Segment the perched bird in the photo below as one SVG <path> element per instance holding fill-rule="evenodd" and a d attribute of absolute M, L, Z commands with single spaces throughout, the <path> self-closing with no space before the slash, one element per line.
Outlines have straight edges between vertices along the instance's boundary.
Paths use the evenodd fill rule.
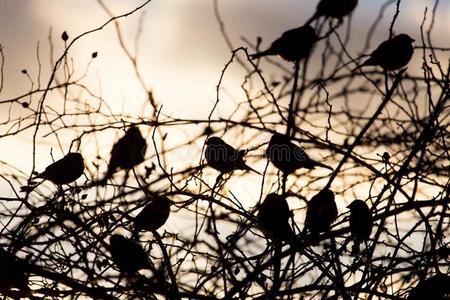
<path fill-rule="evenodd" d="M 308 56 L 313 46 L 317 42 L 318 38 L 314 29 L 311 26 L 307 25 L 292 29 L 287 31 L 282 34 L 282 36 L 275 40 L 267 50 L 254 54 L 250 55 L 251 59 L 254 59 L 269 55 L 279 55 L 284 59 L 288 61 L 298 61 Z"/>
<path fill-rule="evenodd" d="M 259 172 L 253 169 L 247 165 L 243 159 L 246 151 L 242 150 L 238 151 L 218 137 L 210 137 L 206 142 L 205 158 L 209 165 L 210 166 L 215 169 L 222 173 L 227 173 L 231 172 L 235 170 L 248 170 L 260 174 Z"/>
<path fill-rule="evenodd" d="M 351 235 L 354 241 L 352 253 L 354 254 L 358 254 L 360 250 L 360 243 L 369 239 L 372 229 L 373 225 L 373 221 L 371 213 L 367 205 L 364 201 L 357 199 L 347 206 L 350 210 L 350 221 L 349 219 Z"/>
<path fill-rule="evenodd" d="M 266 150 L 266 155 L 271 162 L 280 170 L 286 175 L 291 173 L 300 168 L 313 169 L 317 166 L 326 168 L 332 170 L 332 168 L 319 162 L 312 160 L 305 152 L 305 151 L 290 141 L 288 136 L 277 133 L 275 133 L 272 137 Z"/>
<path fill-rule="evenodd" d="M 358 66 L 355 70 L 360 67 L 367 66 L 380 66 L 383 70 L 387 71 L 391 71 L 399 69 L 404 67 L 408 64 L 412 57 L 414 50 L 412 43 L 415 40 L 406 34 L 399 34 L 390 39 L 383 42 L 372 52 L 370 56 L 362 65 Z"/>
<path fill-rule="evenodd" d="M 332 18 L 337 18 L 341 22 L 345 16 L 349 14 L 354 10 L 358 3 L 358 0 L 322 0 L 318 3 L 315 14 L 305 23 L 310 24 L 314 20 L 322 16 Z"/>
<path fill-rule="evenodd" d="M 111 178 L 114 173 L 119 169 L 123 169 L 128 170 L 136 166 L 144 161 L 144 157 L 147 149 L 147 144 L 140 131 L 138 127 L 132 125 L 126 132 L 124 136 L 115 143 L 113 147 L 111 152 L 111 156 L 106 174 L 101 183 L 106 184 L 107 180 Z"/>
<path fill-rule="evenodd" d="M 128 239 L 121 235 L 117 234 L 113 234 L 110 238 L 110 245 L 109 250 L 113 261 L 117 266 L 121 272 L 125 273 L 130 275 L 142 269 L 148 269 L 154 271 L 155 267 L 142 247 L 138 244 Z"/>
<path fill-rule="evenodd" d="M 450 278 L 447 274 L 438 273 L 437 274 L 427 279 L 420 281 L 409 293 L 408 300 L 421 300 L 425 299 L 442 300 L 448 300 L 450 295 Z"/>
<path fill-rule="evenodd" d="M 51 164 L 41 173 L 36 176 L 36 178 L 42 178 L 50 181 L 57 185 L 67 184 L 72 182 L 79 178 L 83 174 L 84 170 L 84 162 L 83 158 L 81 154 L 76 152 L 70 152 L 65 156 L 61 159 Z"/>
<path fill-rule="evenodd" d="M 311 200 L 308 202 L 306 215 L 304 231 L 308 230 L 310 233 L 314 242 L 318 239 L 320 233 L 328 231 L 331 225 L 337 217 L 338 213 L 336 204 L 334 198 L 334 193 L 327 188 L 325 188 L 317 194 L 313 196 Z"/>
<path fill-rule="evenodd" d="M 28 286 L 28 276 L 22 264 L 18 262 L 16 257 L 2 248 L 0 248 L 0 294 L 4 292 L 6 295 L 13 288 L 19 290 L 20 294 L 24 294 L 23 298 L 30 294 L 30 290 Z"/>
<path fill-rule="evenodd" d="M 292 215 L 286 200 L 283 196 L 273 193 L 269 193 L 259 207 L 257 218 L 257 223 L 259 228 L 264 235 L 274 241 L 284 241 L 288 242 L 292 241 L 295 236 L 289 224 L 289 219 Z"/>
<path fill-rule="evenodd" d="M 166 222 L 169 217 L 170 213 L 170 206 L 173 202 L 166 197 L 157 195 L 151 195 L 146 198 L 150 201 L 141 211 L 134 219 L 134 228 L 135 236 L 140 231 L 144 230 L 149 231 L 154 231 L 160 228 Z"/>

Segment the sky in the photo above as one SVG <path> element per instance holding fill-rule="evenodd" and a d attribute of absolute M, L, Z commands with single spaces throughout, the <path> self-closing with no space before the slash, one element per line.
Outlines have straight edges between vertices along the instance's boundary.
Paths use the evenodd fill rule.
<path fill-rule="evenodd" d="M 153 0 L 143 10 L 119 21 L 125 42 L 133 52 L 139 22 L 143 16 L 142 30 L 139 41 L 138 67 L 147 86 L 151 88 L 156 98 L 162 105 L 164 114 L 185 118 L 206 118 L 214 104 L 217 85 L 221 71 L 230 58 L 230 51 L 220 32 L 220 28 L 214 13 L 214 2 L 210 0 Z M 50 55 L 49 36 L 51 32 L 54 58 L 60 57 L 65 46 L 60 36 L 64 30 L 69 34 L 69 40 L 104 23 L 109 17 L 95 0 L 0 0 L 0 41 L 5 57 L 3 88 L 0 94 L 0 101 L 28 92 L 31 84 L 29 78 L 20 72 L 25 68 L 36 86 L 38 79 L 38 52 L 42 68 L 40 76 L 41 85 L 45 85 L 49 78 Z M 139 113 L 146 96 L 135 77 L 133 68 L 121 49 L 112 24 L 102 30 L 84 37 L 70 50 L 69 55 L 75 67 L 75 74 L 82 74 L 90 61 L 92 52 L 98 52 L 98 57 L 89 64 L 89 70 L 85 83 L 104 98 L 117 113 L 123 109 L 130 113 Z M 234 48 L 248 45 L 242 38 L 254 43 L 258 35 L 263 38 L 262 47 L 266 47 L 284 31 L 302 24 L 314 11 L 316 1 L 298 0 L 217 0 L 219 11 Z M 29 170 L 32 153 L 31 142 L 31 131 L 27 131 L 22 136 L 0 139 L 0 158 L 25 171 Z M 353 24 L 352 31 L 351 54 L 357 56 L 368 28 L 384 1 L 376 0 L 361 0 L 352 17 Z M 421 0 L 402 1 L 401 12 L 394 31 L 408 33 L 417 41 L 420 37 L 420 25 L 426 5 L 430 9 L 435 1 Z M 439 1 L 435 30 L 437 44 L 444 47 L 450 46 L 449 36 L 450 20 L 450 1 Z M 242 70 L 234 68 L 226 74 L 224 81 L 230 88 L 229 92 L 236 98 L 243 97 L 239 87 L 242 81 Z M 109 0 L 104 2 L 115 15 L 129 11 L 145 1 L 131 1 Z M 387 37 L 388 22 L 377 30 L 374 40 L 380 42 Z M 234 107 L 225 101 L 218 108 L 218 114 L 230 112 Z M 9 107 L 4 104 L 0 110 L 1 122 L 5 121 Z M 386 20 L 390 20 L 395 11 L 392 4 L 386 11 Z M 49 161 L 49 145 L 43 140 L 42 149 Z M 11 110 L 12 115 L 24 113 L 19 106 Z M 37 168 L 43 168 L 47 163 L 44 159 Z M 414 67 L 420 72 L 420 62 Z M 48 104 L 56 100 L 50 97 Z M 263 71 L 270 75 L 270 69 Z"/>

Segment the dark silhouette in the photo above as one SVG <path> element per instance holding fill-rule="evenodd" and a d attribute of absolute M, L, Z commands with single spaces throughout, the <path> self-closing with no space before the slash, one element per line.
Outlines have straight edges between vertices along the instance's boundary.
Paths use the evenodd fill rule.
<path fill-rule="evenodd" d="M 342 22 L 344 17 L 352 12 L 358 4 L 358 0 L 322 0 L 318 3 L 315 14 L 305 23 L 308 24 L 314 20 L 320 17 L 325 16 L 323 17 L 337 18 L 340 24 Z"/>
<path fill-rule="evenodd" d="M 136 166 L 144 161 L 145 153 L 147 149 L 147 144 L 140 131 L 138 127 L 133 126 L 128 129 L 123 137 L 116 142 L 113 147 L 111 152 L 111 156 L 108 167 L 107 172 L 101 183 L 106 184 L 107 180 L 111 178 L 114 173 L 119 169 L 128 170 Z"/>
<path fill-rule="evenodd" d="M 70 152 L 65 156 L 61 159 L 55 162 L 50 165 L 41 173 L 36 176 L 36 178 L 42 178 L 50 181 L 57 185 L 67 184 L 72 182 L 79 178 L 83 174 L 84 170 L 84 160 L 81 154 L 74 152 Z"/>
<path fill-rule="evenodd" d="M 113 261 L 117 266 L 121 272 L 127 275 L 131 275 L 142 269 L 148 269 L 154 271 L 155 269 L 147 254 L 142 247 L 138 244 L 128 239 L 121 235 L 117 234 L 113 234 L 110 238 L 110 245 L 109 250 Z"/>
<path fill-rule="evenodd" d="M 206 142 L 207 146 L 205 152 L 205 157 L 208 163 L 208 165 L 222 173 L 227 173 L 231 172 L 235 170 L 248 170 L 260 174 L 259 172 L 253 169 L 247 165 L 243 159 L 246 151 L 242 150 L 238 151 L 218 137 L 210 137 Z"/>
<path fill-rule="evenodd" d="M 281 37 L 274 41 L 268 49 L 262 52 L 250 55 L 251 59 L 254 59 L 269 55 L 279 55 L 284 59 L 288 61 L 298 61 L 308 56 L 313 46 L 318 39 L 314 29 L 311 26 L 307 25 L 292 29 L 287 31 L 283 33 Z"/>
<path fill-rule="evenodd" d="M 360 243 L 369 239 L 372 229 L 373 225 L 373 221 L 371 213 L 367 205 L 364 201 L 356 199 L 348 207 L 350 210 L 350 221 L 349 219 L 351 235 L 354 241 L 352 250 L 353 254 L 358 254 L 360 250 Z"/>
<path fill-rule="evenodd" d="M 170 206 L 173 202 L 166 197 L 157 195 L 149 195 L 147 198 L 149 202 L 141 211 L 135 218 L 134 223 L 134 235 L 137 235 L 140 231 L 144 230 L 149 231 L 155 231 L 165 224 L 170 214 Z"/>
<path fill-rule="evenodd" d="M 292 215 L 286 200 L 283 196 L 273 193 L 269 193 L 259 207 L 257 218 L 258 226 L 261 231 L 266 237 L 275 241 L 284 241 L 289 242 L 293 240 L 294 234 L 289 224 L 289 219 Z"/>
<path fill-rule="evenodd" d="M 337 217 L 338 213 L 336 204 L 334 198 L 334 193 L 327 188 L 325 188 L 317 194 L 313 196 L 311 200 L 308 202 L 306 215 L 304 232 L 306 230 L 310 232 L 312 241 L 315 245 L 316 244 L 320 233 L 328 231 L 331 225 Z"/>
<path fill-rule="evenodd" d="M 300 168 L 313 169 L 317 166 L 326 168 L 332 170 L 332 168 L 319 162 L 313 160 L 309 158 L 305 151 L 290 141 L 290 139 L 285 135 L 275 133 L 272 137 L 270 141 L 267 149 L 266 154 L 269 160 L 280 170 L 286 175 L 291 173 Z"/>
<path fill-rule="evenodd" d="M 400 34 L 390 39 L 383 42 L 373 51 L 369 58 L 361 65 L 355 69 L 365 66 L 380 66 L 383 70 L 387 71 L 391 71 L 399 69 L 404 67 L 408 64 L 412 57 L 414 50 L 412 43 L 415 40 L 406 34 Z"/>
<path fill-rule="evenodd" d="M 439 273 L 429 278 L 421 281 L 409 292 L 408 300 L 422 300 L 426 299 L 439 300 L 448 300 L 450 295 L 450 277 L 445 274 Z"/>
<path fill-rule="evenodd" d="M 28 286 L 28 276 L 25 271 L 24 267 L 18 262 L 16 257 L 2 248 L 0 248 L 0 294 L 9 295 L 13 295 L 11 289 L 16 289 L 20 291 L 15 295 L 25 297 L 30 294 L 30 290 Z"/>

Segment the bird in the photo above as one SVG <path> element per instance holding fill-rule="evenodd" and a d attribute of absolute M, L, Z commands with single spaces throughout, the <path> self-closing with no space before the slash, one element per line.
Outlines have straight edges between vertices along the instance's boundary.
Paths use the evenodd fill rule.
<path fill-rule="evenodd" d="M 14 255 L 8 252 L 2 248 L 0 248 L 0 293 L 8 294 L 11 289 L 17 289 L 23 297 L 30 294 L 30 290 L 28 286 L 29 282 L 28 275 L 25 271 L 24 267 L 17 259 Z"/>
<path fill-rule="evenodd" d="M 148 269 L 155 272 L 155 268 L 144 249 L 137 243 L 119 234 L 113 234 L 110 238 L 109 249 L 112 259 L 122 273 L 129 275 L 134 274 L 140 270 L 144 269 Z"/>
<path fill-rule="evenodd" d="M 408 300 L 421 300 L 425 299 L 442 300 L 447 300 L 450 295 L 450 278 L 448 275 L 441 273 L 437 273 L 437 274 L 424 280 L 421 280 L 409 293 Z"/>
<path fill-rule="evenodd" d="M 292 215 L 286 200 L 284 197 L 275 193 L 269 193 L 259 207 L 257 217 L 257 223 L 259 228 L 266 238 L 268 238 L 274 241 L 281 241 L 292 242 L 295 236 L 289 224 L 289 219 Z"/>
<path fill-rule="evenodd" d="M 134 219 L 134 235 L 137 235 L 141 230 L 150 231 L 155 231 L 165 224 L 170 214 L 170 207 L 173 202 L 164 196 L 156 195 L 152 194 L 146 197 L 150 202 L 146 205 Z"/>
<path fill-rule="evenodd" d="M 415 41 L 409 35 L 405 34 L 399 34 L 387 40 L 382 42 L 371 54 L 369 58 L 360 65 L 353 70 L 355 70 L 361 67 L 366 66 L 380 66 L 383 70 L 388 71 L 392 71 L 400 69 L 404 67 L 408 64 L 411 59 L 413 55 L 414 49 L 412 43 Z"/>
<path fill-rule="evenodd" d="M 304 231 L 309 231 L 311 235 L 311 239 L 315 245 L 320 233 L 328 231 L 331 225 L 337 217 L 338 213 L 336 204 L 334 198 L 334 194 L 329 188 L 325 188 L 311 198 L 311 199 L 307 204 L 307 210 L 306 214 Z"/>
<path fill-rule="evenodd" d="M 369 239 L 371 232 L 372 232 L 373 222 L 372 216 L 368 206 L 364 201 L 357 199 L 350 204 L 346 207 L 350 209 L 350 219 L 349 219 L 351 235 L 354 241 L 352 253 L 354 254 L 358 254 L 360 250 L 360 243 Z"/>
<path fill-rule="evenodd" d="M 47 166 L 45 170 L 41 173 L 35 176 L 37 178 L 41 178 L 52 182 L 57 185 L 67 184 L 72 182 L 79 178 L 83 174 L 84 170 L 84 160 L 81 154 L 77 152 L 71 152 L 59 160 Z"/>
<path fill-rule="evenodd" d="M 319 162 L 313 160 L 307 155 L 303 149 L 291 142 L 288 136 L 278 133 L 274 133 L 269 142 L 268 146 L 266 150 L 266 155 L 270 161 L 274 164 L 274 166 L 280 170 L 286 175 L 290 174 L 296 170 L 302 168 L 313 169 L 317 166 L 333 170 L 333 168 Z"/>
<path fill-rule="evenodd" d="M 310 26 L 306 25 L 289 30 L 283 33 L 279 38 L 275 40 L 267 50 L 250 55 L 250 59 L 256 59 L 264 56 L 271 55 L 277 55 L 281 56 L 284 60 L 295 62 L 307 57 L 312 49 L 312 48 L 317 41 L 318 37 L 314 29 Z"/>
<path fill-rule="evenodd" d="M 245 150 L 237 150 L 218 137 L 209 137 L 206 142 L 205 157 L 207 162 L 209 166 L 218 171 L 222 173 L 227 173 L 231 172 L 235 170 L 245 170 L 252 171 L 258 174 L 261 174 L 249 166 L 245 162 L 243 158 L 245 154 Z"/>
<path fill-rule="evenodd" d="M 115 172 L 122 169 L 127 170 L 131 169 L 144 161 L 144 157 L 147 149 L 147 144 L 140 131 L 138 127 L 132 125 L 126 132 L 124 136 L 116 142 L 112 148 L 111 155 L 106 174 L 101 181 L 102 185 L 106 184 L 107 180 L 110 179 Z"/>
<path fill-rule="evenodd" d="M 314 20 L 322 16 L 332 18 L 337 18 L 341 24 L 344 17 L 351 13 L 354 10 L 358 3 L 358 0 L 321 0 L 318 4 L 315 12 L 311 18 L 305 24 L 310 24 Z"/>

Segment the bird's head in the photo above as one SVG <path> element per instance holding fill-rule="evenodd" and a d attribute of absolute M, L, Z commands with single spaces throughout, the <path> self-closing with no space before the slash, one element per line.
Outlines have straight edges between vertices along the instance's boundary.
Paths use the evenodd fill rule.
<path fill-rule="evenodd" d="M 211 137 L 207 139 L 206 144 L 207 145 L 219 145 L 223 144 L 223 140 L 218 137 Z"/>
<path fill-rule="evenodd" d="M 110 238 L 110 246 L 113 247 L 114 247 L 123 243 L 126 239 L 125 237 L 119 234 L 112 234 Z"/>
<path fill-rule="evenodd" d="M 324 189 L 320 191 L 317 195 L 318 196 L 323 199 L 330 199 L 334 201 L 334 199 L 335 197 L 333 192 L 328 188 L 324 188 Z"/>
<path fill-rule="evenodd" d="M 301 27 L 304 33 L 305 40 L 310 40 L 308 41 L 314 42 L 318 40 L 319 39 L 314 28 L 313 27 L 309 25 L 306 25 Z"/>
<path fill-rule="evenodd" d="M 283 134 L 281 134 L 277 132 L 275 132 L 271 138 L 270 143 L 273 144 L 284 144 L 289 142 L 289 137 Z"/>
<path fill-rule="evenodd" d="M 367 208 L 367 204 L 362 200 L 357 199 L 355 200 L 346 207 L 350 209 L 351 210 L 360 210 L 365 209 Z"/>
<path fill-rule="evenodd" d="M 406 34 L 400 34 L 394 37 L 394 38 L 403 43 L 413 43 L 415 40 L 408 35 Z"/>

